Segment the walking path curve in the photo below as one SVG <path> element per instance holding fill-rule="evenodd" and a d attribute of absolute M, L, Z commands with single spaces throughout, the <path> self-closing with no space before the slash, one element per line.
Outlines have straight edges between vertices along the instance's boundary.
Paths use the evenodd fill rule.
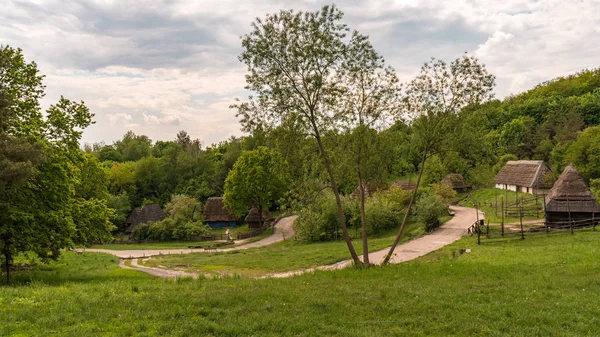
<path fill-rule="evenodd" d="M 454 217 L 432 233 L 397 246 L 394 254 L 389 262 L 395 264 L 412 260 L 436 250 L 456 241 L 467 234 L 467 229 L 473 225 L 479 219 L 483 219 L 483 213 L 472 208 L 457 206 L 450 206 L 455 213 Z M 136 269 L 159 277 L 168 278 L 180 277 L 184 276 L 197 278 L 198 274 L 166 269 L 142 266 L 137 263 L 137 259 L 133 259 L 131 264 L 136 268 L 125 266 L 123 262 L 119 266 L 129 269 Z M 352 265 L 352 260 L 346 260 L 331 265 L 321 266 L 306 269 L 270 274 L 260 278 L 282 278 L 294 276 L 319 270 L 333 270 L 345 268 Z M 389 251 L 389 247 L 384 249 L 369 253 L 370 262 L 374 264 L 381 264 L 385 256 Z M 244 249 L 264 246 L 268 244 L 255 245 L 264 241 L 272 243 L 284 240 L 277 238 L 274 234 L 265 239 L 255 243 L 238 247 L 236 249 Z M 281 229 L 285 233 L 284 228 L 290 228 L 296 217 L 289 217 L 281 220 L 288 220 Z M 293 229 L 287 232 L 286 237 L 293 235 Z M 223 251 L 235 250 L 235 248 L 224 250 L 218 250 Z M 214 275 L 206 274 L 207 278 Z M 270 241 L 265 241 L 270 238 L 274 238 Z"/>
<path fill-rule="evenodd" d="M 138 250 L 120 250 L 98 249 L 85 249 L 86 252 L 107 253 L 122 258 L 140 258 L 158 255 L 186 254 L 202 252 L 223 252 L 261 247 L 273 244 L 295 235 L 293 224 L 297 216 L 289 216 L 281 219 L 275 226 L 271 235 L 261 240 L 254 242 L 230 248 L 206 250 L 204 249 L 160 249 Z"/>

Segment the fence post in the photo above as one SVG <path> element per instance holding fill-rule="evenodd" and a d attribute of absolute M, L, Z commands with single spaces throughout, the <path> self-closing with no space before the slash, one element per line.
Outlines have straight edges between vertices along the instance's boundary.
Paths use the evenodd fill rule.
<path fill-rule="evenodd" d="M 501 212 L 502 212 L 501 229 L 501 235 L 504 236 L 504 200 L 502 197 L 502 207 Z"/>
<path fill-rule="evenodd" d="M 482 244 L 481 243 L 480 236 L 481 232 L 479 224 L 479 222 L 476 222 L 477 237 L 478 241 L 478 245 Z"/>
<path fill-rule="evenodd" d="M 487 221 L 486 232 L 486 237 L 490 238 L 489 237 L 489 227 L 490 221 L 488 217 Z"/>
<path fill-rule="evenodd" d="M 524 235 L 523 220 L 523 210 L 522 206 L 521 206 L 519 214 L 520 216 L 521 235 L 521 239 L 523 240 L 524 239 Z"/>

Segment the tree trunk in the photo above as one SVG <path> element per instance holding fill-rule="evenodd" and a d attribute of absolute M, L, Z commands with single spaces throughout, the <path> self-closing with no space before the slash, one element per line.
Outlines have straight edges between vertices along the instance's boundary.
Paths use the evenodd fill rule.
<path fill-rule="evenodd" d="M 415 189 L 412 195 L 401 225 L 399 232 L 396 237 L 388 253 L 385 257 L 382 265 L 388 264 L 393 254 L 395 249 L 398 244 L 402 234 L 413 204 L 416 197 L 417 193 L 423 173 L 424 169 L 425 162 L 427 157 L 427 147 L 426 147 L 422 158 L 420 170 Z"/>
<path fill-rule="evenodd" d="M 368 242 L 366 223 L 365 206 L 365 189 L 359 177 L 360 195 L 360 206 L 361 226 L 361 230 L 363 250 L 363 263 L 368 266 L 370 263 L 369 259 Z"/>
<path fill-rule="evenodd" d="M 315 137 L 317 141 L 321 154 L 323 161 L 330 179 L 331 186 L 336 200 L 338 215 L 340 222 L 344 238 L 349 250 L 351 256 L 356 266 L 363 264 L 358 257 L 350 238 L 347 228 L 346 223 L 346 219 L 343 210 L 337 184 L 334 177 L 330 162 L 326 153 L 319 133 L 315 125 L 313 123 L 313 131 L 315 131 Z"/>
<path fill-rule="evenodd" d="M 365 195 L 365 187 L 363 183 L 361 169 L 361 149 L 359 144 L 357 160 L 357 174 L 359 186 L 360 206 L 361 227 L 361 231 L 363 251 L 363 262 L 366 266 L 370 265 L 369 257 L 368 244 L 367 230 L 366 226 L 365 203 L 366 196 Z"/>

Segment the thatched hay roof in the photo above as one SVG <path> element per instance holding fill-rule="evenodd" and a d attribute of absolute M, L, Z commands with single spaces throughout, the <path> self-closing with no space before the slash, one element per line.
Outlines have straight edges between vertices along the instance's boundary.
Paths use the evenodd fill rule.
<path fill-rule="evenodd" d="M 125 233 L 131 233 L 135 227 L 142 223 L 151 222 L 157 222 L 163 220 L 166 216 L 164 212 L 158 204 L 151 204 L 143 207 L 138 207 L 133 210 L 125 222 L 127 226 Z"/>
<path fill-rule="evenodd" d="M 224 206 L 223 197 L 210 197 L 206 202 L 204 209 L 204 220 L 208 222 L 225 222 L 236 221 L 238 220 L 238 216 L 231 212 L 227 210 Z"/>
<path fill-rule="evenodd" d="M 600 206 L 592 193 L 581 176 L 571 163 L 565 169 L 552 188 L 546 198 L 546 212 L 570 212 L 595 213 L 600 212 Z"/>
<path fill-rule="evenodd" d="M 386 187 L 384 182 L 369 182 L 365 184 L 365 197 L 368 198 L 374 195 L 377 191 L 385 189 Z M 360 197 L 360 190 L 358 185 L 357 188 L 351 193 L 350 198 L 355 199 Z"/>
<path fill-rule="evenodd" d="M 546 174 L 551 173 L 550 169 L 548 167 L 543 161 L 523 160 L 516 161 L 508 161 L 496 176 L 495 179 L 496 184 L 500 184 L 513 185 L 534 188 L 548 188 L 551 186 L 545 186 L 544 178 Z"/>
<path fill-rule="evenodd" d="M 259 212 L 257 208 L 253 207 L 249 212 L 245 219 L 246 222 L 259 222 Z M 262 214 L 262 221 L 268 221 L 271 217 L 271 216 L 267 209 L 263 209 Z"/>
<path fill-rule="evenodd" d="M 448 185 L 454 189 L 467 189 L 471 187 L 470 185 L 463 176 L 457 173 L 453 173 L 445 176 L 443 180 L 440 182 L 443 184 Z"/>
<path fill-rule="evenodd" d="M 400 180 L 391 185 L 390 190 L 397 188 L 401 188 L 402 189 L 408 191 L 414 190 L 416 187 L 416 183 L 410 180 Z"/>

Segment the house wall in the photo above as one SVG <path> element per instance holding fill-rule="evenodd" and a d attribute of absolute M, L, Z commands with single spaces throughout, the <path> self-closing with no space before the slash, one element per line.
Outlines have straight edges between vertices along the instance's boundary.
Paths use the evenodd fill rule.
<path fill-rule="evenodd" d="M 502 189 L 504 190 L 517 191 L 517 186 L 515 185 L 497 184 L 496 183 L 496 188 Z"/>
<path fill-rule="evenodd" d="M 231 221 L 229 222 L 207 222 L 208 226 L 212 228 L 231 228 L 236 227 L 236 222 Z"/>
<path fill-rule="evenodd" d="M 592 225 L 592 221 L 597 224 L 600 222 L 600 213 L 584 212 L 571 212 L 570 217 L 568 212 L 546 212 L 546 220 L 547 226 L 552 227 L 568 227 L 569 223 L 568 222 L 570 218 L 574 223 L 574 227 L 581 226 L 588 226 Z"/>
<path fill-rule="evenodd" d="M 541 191 L 537 193 L 537 194 L 542 194 L 541 190 L 537 190 L 533 188 L 522 186 L 511 185 L 501 184 L 496 184 L 496 188 L 513 191 L 514 192 L 519 192 L 533 194 L 531 195 L 536 194 L 536 192 L 537 191 Z M 546 191 L 547 194 L 547 190 L 543 190 Z"/>

